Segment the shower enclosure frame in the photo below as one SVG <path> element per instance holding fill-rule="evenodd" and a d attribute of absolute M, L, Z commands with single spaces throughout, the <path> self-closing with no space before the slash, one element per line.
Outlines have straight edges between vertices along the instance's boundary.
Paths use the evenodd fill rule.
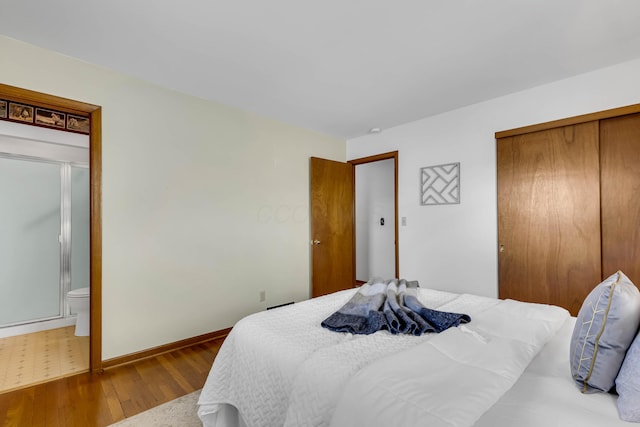
<path fill-rule="evenodd" d="M 72 267 L 71 263 L 72 245 L 72 202 L 71 171 L 72 167 L 89 169 L 89 165 L 84 163 L 63 161 L 42 157 L 0 152 L 0 159 L 5 159 L 40 163 L 53 164 L 60 167 L 60 226 L 58 238 L 59 248 L 59 310 L 58 315 L 39 317 L 32 319 L 18 321 L 0 325 L 1 328 L 18 326 L 67 318 L 70 312 L 66 298 L 67 292 L 71 291 L 71 283 L 72 279 L 71 274 Z"/>

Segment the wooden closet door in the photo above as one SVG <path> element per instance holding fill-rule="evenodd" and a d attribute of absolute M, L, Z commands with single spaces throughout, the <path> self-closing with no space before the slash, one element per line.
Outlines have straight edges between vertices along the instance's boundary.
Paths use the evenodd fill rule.
<path fill-rule="evenodd" d="M 525 301 L 561 305 L 576 315 L 585 296 L 601 279 L 598 122 L 580 124 L 498 139 L 497 153 L 499 267 L 499 297 Z"/>
<path fill-rule="evenodd" d="M 600 125 L 601 153 L 602 250 L 603 276 L 607 277 L 621 269 L 636 285 L 640 287 L 640 113 L 603 120 Z"/>

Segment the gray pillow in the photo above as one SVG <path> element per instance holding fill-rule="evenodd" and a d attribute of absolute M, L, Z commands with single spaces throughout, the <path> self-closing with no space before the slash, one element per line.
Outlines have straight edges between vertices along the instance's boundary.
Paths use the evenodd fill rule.
<path fill-rule="evenodd" d="M 634 338 L 640 323 L 640 292 L 627 276 L 618 271 L 594 288 L 586 298 L 578 314 L 571 340 L 570 361 L 572 376 L 583 392 L 607 392 L 613 387 L 627 350 Z"/>
<path fill-rule="evenodd" d="M 640 334 L 638 334 L 634 340 L 626 355 L 616 381 L 616 388 L 619 395 L 617 403 L 620 418 L 625 421 L 636 422 L 640 422 Z"/>

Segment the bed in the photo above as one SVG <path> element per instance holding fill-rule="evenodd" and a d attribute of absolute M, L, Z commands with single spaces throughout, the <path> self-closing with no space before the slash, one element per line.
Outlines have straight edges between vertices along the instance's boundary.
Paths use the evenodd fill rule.
<path fill-rule="evenodd" d="M 248 316 L 236 324 L 220 349 L 198 401 L 198 414 L 205 427 L 310 426 L 472 426 L 479 427 L 514 426 L 630 426 L 618 417 L 615 395 L 607 393 L 581 394 L 569 370 L 569 344 L 576 320 L 563 308 L 419 288 L 416 296 L 426 308 L 468 314 L 473 321 L 436 334 L 395 335 L 382 331 L 369 335 L 338 333 L 320 327 L 320 323 L 350 300 L 358 289 L 347 290 Z"/>

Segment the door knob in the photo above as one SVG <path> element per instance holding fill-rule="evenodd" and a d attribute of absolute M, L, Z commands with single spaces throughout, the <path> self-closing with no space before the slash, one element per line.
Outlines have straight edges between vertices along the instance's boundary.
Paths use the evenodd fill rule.
<path fill-rule="evenodd" d="M 311 243 L 312 245 L 316 245 L 320 244 L 320 241 L 316 239 L 314 240 L 312 240 Z"/>

